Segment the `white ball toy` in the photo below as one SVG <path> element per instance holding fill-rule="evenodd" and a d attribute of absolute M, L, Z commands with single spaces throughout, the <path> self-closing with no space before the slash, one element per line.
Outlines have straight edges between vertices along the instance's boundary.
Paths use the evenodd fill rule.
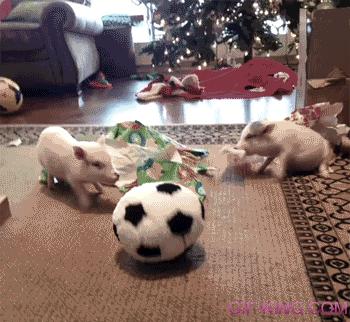
<path fill-rule="evenodd" d="M 164 182 L 154 182 L 144 184 L 133 188 L 122 197 L 114 210 L 112 219 L 114 232 L 117 238 L 124 247 L 125 251 L 138 260 L 144 262 L 158 262 L 171 260 L 183 253 L 195 243 L 202 232 L 204 227 L 205 213 L 204 206 L 196 194 L 186 187 L 176 183 Z"/>
<path fill-rule="evenodd" d="M 0 114 L 7 114 L 15 112 L 19 110 L 23 102 L 23 96 L 19 86 L 14 82 L 8 78 L 0 77 Z"/>

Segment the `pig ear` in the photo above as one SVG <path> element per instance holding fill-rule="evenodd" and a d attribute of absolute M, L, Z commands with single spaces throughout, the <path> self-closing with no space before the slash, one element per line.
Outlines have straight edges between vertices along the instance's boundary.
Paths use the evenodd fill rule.
<path fill-rule="evenodd" d="M 81 160 L 85 160 L 86 158 L 86 151 L 82 148 L 78 146 L 73 146 L 74 154 L 76 158 L 76 159 Z"/>
<path fill-rule="evenodd" d="M 263 129 L 262 134 L 265 135 L 263 134 L 267 134 L 271 133 L 275 126 L 275 124 L 271 123 L 270 124 L 266 124 Z"/>
<path fill-rule="evenodd" d="M 105 135 L 101 135 L 97 140 L 97 143 L 101 144 L 105 144 L 106 142 L 106 136 Z"/>

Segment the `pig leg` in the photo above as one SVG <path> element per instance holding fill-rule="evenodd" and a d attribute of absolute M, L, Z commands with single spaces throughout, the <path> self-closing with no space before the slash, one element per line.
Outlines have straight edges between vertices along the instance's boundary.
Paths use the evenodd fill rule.
<path fill-rule="evenodd" d="M 277 179 L 282 180 L 286 177 L 287 168 L 288 154 L 286 153 L 281 153 L 279 157 L 278 158 L 278 165 L 277 163 L 274 169 L 273 174 Z"/>
<path fill-rule="evenodd" d="M 54 176 L 53 176 L 49 173 L 48 172 L 47 185 L 50 190 L 54 189 Z"/>
<path fill-rule="evenodd" d="M 261 174 L 262 174 L 269 165 L 274 159 L 274 157 L 268 157 L 261 166 L 258 170 L 258 173 Z"/>
<path fill-rule="evenodd" d="M 79 204 L 82 210 L 87 210 L 91 205 L 91 199 L 88 192 L 82 183 L 78 182 L 71 182 L 71 186 L 74 191 L 75 192 L 78 199 Z"/>
<path fill-rule="evenodd" d="M 99 194 L 103 193 L 103 188 L 101 184 L 97 182 L 95 183 L 93 183 L 93 184 L 95 188 L 98 192 L 99 193 L 101 193 Z"/>
<path fill-rule="evenodd" d="M 333 170 L 333 169 L 330 168 L 327 162 L 322 162 L 319 167 L 319 172 L 320 176 L 325 177 L 323 178 L 327 178 L 331 175 L 329 175 L 330 171 L 332 174 Z"/>

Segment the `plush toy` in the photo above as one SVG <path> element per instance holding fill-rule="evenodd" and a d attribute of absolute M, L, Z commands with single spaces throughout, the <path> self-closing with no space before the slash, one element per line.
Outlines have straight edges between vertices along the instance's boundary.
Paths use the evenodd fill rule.
<path fill-rule="evenodd" d="M 0 114 L 8 114 L 13 113 L 19 110 L 23 102 L 23 96 L 19 86 L 14 82 L 8 78 L 0 77 Z"/>
<path fill-rule="evenodd" d="M 143 262 L 158 262 L 171 260 L 183 253 L 195 243 L 202 232 L 204 227 L 205 212 L 203 204 L 195 193 L 189 189 L 181 185 L 169 182 L 155 182 L 151 183 L 146 183 L 133 188 L 122 197 L 115 208 L 112 219 L 114 232 L 119 242 L 123 245 L 126 252 L 136 259 Z"/>
<path fill-rule="evenodd" d="M 158 80 L 152 82 L 144 89 L 136 94 L 137 99 L 141 101 L 148 101 L 158 99 L 162 97 L 172 97 L 179 96 L 188 99 L 200 98 L 203 89 L 200 85 L 198 76 L 194 74 L 191 74 L 186 76 L 181 80 L 174 76 L 171 76 L 168 80 L 162 77 Z"/>

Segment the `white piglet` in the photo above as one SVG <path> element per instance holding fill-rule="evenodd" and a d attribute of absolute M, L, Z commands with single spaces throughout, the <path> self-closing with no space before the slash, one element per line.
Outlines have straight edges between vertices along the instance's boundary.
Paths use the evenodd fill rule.
<path fill-rule="evenodd" d="M 290 121 L 277 121 L 275 122 L 261 121 L 249 123 L 243 130 L 239 141 L 234 148 L 245 151 L 246 155 L 258 155 L 268 157 L 260 169 L 262 173 L 272 161 L 275 161 L 272 170 L 273 175 L 279 179 L 283 179 L 288 172 L 302 172 L 318 170 L 321 175 L 327 177 L 332 170 L 329 166 L 334 158 L 333 152 L 327 140 L 323 138 L 320 134 L 311 129 L 304 126 L 298 125 Z"/>
<path fill-rule="evenodd" d="M 39 138 L 37 145 L 37 153 L 39 162 L 48 172 L 48 186 L 51 190 L 54 184 L 54 177 L 58 180 L 68 182 L 76 195 L 81 208 L 87 210 L 91 205 L 91 198 L 84 184 L 90 183 L 93 184 L 97 191 L 101 193 L 103 190 L 101 184 L 114 185 L 119 177 L 112 163 L 111 155 L 108 152 L 108 147 L 105 143 L 105 136 L 101 136 L 96 142 L 78 141 L 71 136 L 65 129 L 57 126 L 52 126 L 43 130 Z"/>

